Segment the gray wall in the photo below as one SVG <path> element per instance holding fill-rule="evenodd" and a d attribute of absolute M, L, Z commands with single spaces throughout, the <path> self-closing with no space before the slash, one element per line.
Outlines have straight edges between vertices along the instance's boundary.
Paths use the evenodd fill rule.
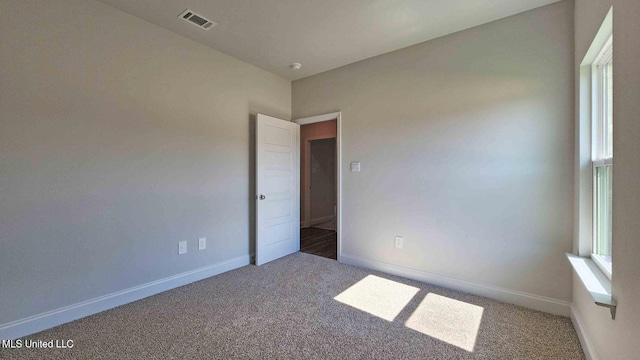
<path fill-rule="evenodd" d="M 261 112 L 289 119 L 291 106 L 290 82 L 93 0 L 42 1 L 0 1 L 0 288 L 0 324 L 226 260 L 249 254 L 250 222 L 250 113 Z M 177 244 L 181 240 L 189 241 L 189 254 L 177 256 Z M 208 250 L 197 251 L 197 237 L 208 237 Z"/>
<path fill-rule="evenodd" d="M 343 201 L 342 249 L 345 254 L 566 301 L 571 301 L 571 270 L 564 253 L 572 250 L 573 150 L 573 3 L 561 2 L 293 82 L 293 117 L 298 118 L 342 110 Z M 404 235 L 404 250 L 394 249 L 394 235 Z M 362 172 L 349 173 L 349 162 L 361 160 Z"/>
<path fill-rule="evenodd" d="M 328 217 L 333 216 L 336 202 L 336 141 L 334 137 L 331 139 L 326 139 L 310 141 L 311 176 L 310 209 L 311 221 Z"/>
<path fill-rule="evenodd" d="M 640 122 L 640 42 L 637 37 L 640 32 L 640 0 L 575 0 L 575 66 L 576 70 L 584 57 L 609 9 L 613 5 L 614 69 L 614 158 L 615 165 L 613 175 L 613 251 L 612 286 L 613 296 L 618 302 L 616 320 L 611 320 L 608 310 L 594 305 L 593 301 L 578 278 L 574 277 L 573 295 L 574 309 L 582 319 L 587 333 L 600 359 L 637 359 L 640 353 L 640 280 L 640 262 L 638 258 L 640 254 Z"/>

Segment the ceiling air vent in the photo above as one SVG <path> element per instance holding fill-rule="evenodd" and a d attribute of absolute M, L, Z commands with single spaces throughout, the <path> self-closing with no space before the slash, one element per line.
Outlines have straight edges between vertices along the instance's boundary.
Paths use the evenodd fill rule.
<path fill-rule="evenodd" d="M 203 29 L 208 30 L 218 24 L 202 16 L 197 14 L 190 9 L 186 9 L 179 17 L 188 22 Z"/>

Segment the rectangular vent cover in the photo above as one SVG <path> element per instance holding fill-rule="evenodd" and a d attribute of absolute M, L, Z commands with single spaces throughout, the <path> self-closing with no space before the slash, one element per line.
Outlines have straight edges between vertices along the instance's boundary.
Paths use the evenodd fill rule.
<path fill-rule="evenodd" d="M 218 24 L 196 13 L 189 9 L 186 9 L 179 17 L 188 22 L 203 29 L 208 30 Z"/>

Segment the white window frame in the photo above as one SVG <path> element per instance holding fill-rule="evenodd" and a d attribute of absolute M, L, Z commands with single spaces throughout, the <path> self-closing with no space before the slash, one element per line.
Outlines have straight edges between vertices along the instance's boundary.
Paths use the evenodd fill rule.
<path fill-rule="evenodd" d="M 576 124 L 575 191 L 574 245 L 572 254 L 566 253 L 567 257 L 575 273 L 591 296 L 596 305 L 609 308 L 612 319 L 615 319 L 617 304 L 613 296 L 611 273 L 604 264 L 598 262 L 598 257 L 592 255 L 594 251 L 595 221 L 595 191 L 597 184 L 595 167 L 613 164 L 613 159 L 602 156 L 596 152 L 596 140 L 602 142 L 603 138 L 598 139 L 598 129 L 594 126 L 599 124 L 596 120 L 598 109 L 602 109 L 596 90 L 600 80 L 594 70 L 594 64 L 601 62 L 606 56 L 603 51 L 607 44 L 613 33 L 613 9 L 611 6 L 579 66 L 577 94 L 578 100 Z"/>
<path fill-rule="evenodd" d="M 604 257 L 595 253 L 598 233 L 597 228 L 597 168 L 608 166 L 613 170 L 613 154 L 606 154 L 607 134 L 606 130 L 607 124 L 607 110 L 614 104 L 609 104 L 604 87 L 607 85 L 604 81 L 606 66 L 612 61 L 613 43 L 612 35 L 610 33 L 607 39 L 602 46 L 598 54 L 591 65 L 592 73 L 591 79 L 592 97 L 592 118 L 591 143 L 592 153 L 591 157 L 592 169 L 592 223 L 591 258 L 601 271 L 611 280 L 612 272 L 611 262 L 606 261 Z"/>

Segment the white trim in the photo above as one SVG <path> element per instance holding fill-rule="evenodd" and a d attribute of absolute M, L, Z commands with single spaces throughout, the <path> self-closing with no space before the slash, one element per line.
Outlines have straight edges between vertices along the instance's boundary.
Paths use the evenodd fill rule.
<path fill-rule="evenodd" d="M 469 281 L 390 264 L 368 259 L 357 257 L 352 255 L 342 254 L 342 262 L 346 264 L 375 270 L 419 281 L 454 290 L 465 292 L 524 307 L 544 312 L 567 317 L 570 315 L 570 303 L 566 301 L 541 296 Z"/>
<path fill-rule="evenodd" d="M 593 160 L 592 162 L 594 169 L 595 167 L 612 166 L 613 164 L 613 158 L 611 157 L 607 158 L 605 158 L 597 160 Z"/>
<path fill-rule="evenodd" d="M 575 173 L 574 182 L 575 188 L 574 211 L 574 252 L 581 256 L 590 256 L 592 247 L 593 221 L 593 209 L 592 205 L 593 189 L 592 139 L 592 106 L 591 66 L 581 66 L 578 92 L 579 102 L 577 109 L 575 143 L 576 150 L 575 159 Z"/>
<path fill-rule="evenodd" d="M 612 297 L 611 282 L 606 275 L 595 263 L 592 258 L 586 257 L 581 257 L 567 253 L 566 255 L 571 264 L 572 267 L 586 289 L 592 297 L 595 302 L 604 304 L 615 305 L 615 301 Z"/>
<path fill-rule="evenodd" d="M 332 220 L 334 219 L 334 215 L 328 215 L 330 216 L 321 217 L 313 219 L 310 220 L 310 225 L 314 225 Z"/>
<path fill-rule="evenodd" d="M 599 360 L 598 356 L 594 346 L 585 328 L 584 323 L 579 313 L 573 304 L 570 308 L 570 316 L 575 329 L 578 336 L 583 349 L 586 360 Z"/>
<path fill-rule="evenodd" d="M 580 66 L 588 65 L 589 66 L 594 63 L 600 53 L 601 50 L 613 32 L 613 11 L 611 6 L 601 25 L 593 41 L 583 59 Z"/>
<path fill-rule="evenodd" d="M 305 125 L 320 122 L 334 120 L 338 119 L 341 115 L 341 112 L 336 112 L 332 113 L 320 115 L 309 117 L 292 120 L 294 122 L 300 125 Z"/>
<path fill-rule="evenodd" d="M 612 264 L 604 259 L 604 257 L 598 254 L 592 253 L 591 255 L 591 259 L 602 272 L 610 281 L 612 277 Z"/>
<path fill-rule="evenodd" d="M 74 304 L 0 325 L 0 339 L 15 339 L 47 329 L 107 310 L 194 282 L 232 270 L 249 264 L 249 255 L 244 255 L 232 259 L 147 283 L 127 289 Z"/>
<path fill-rule="evenodd" d="M 610 32 L 607 38 L 601 46 L 601 49 L 596 57 L 593 62 L 593 65 L 601 65 L 609 63 L 612 59 L 612 49 L 613 41 L 612 32 Z"/>
<path fill-rule="evenodd" d="M 336 144 L 337 162 L 336 166 L 337 174 L 337 181 L 336 192 L 337 190 L 336 219 L 337 245 L 337 261 L 342 263 L 342 231 L 341 227 L 342 223 L 342 144 L 341 115 L 341 111 L 332 113 L 303 118 L 292 120 L 299 125 L 303 125 L 332 120 L 336 120 Z"/>

